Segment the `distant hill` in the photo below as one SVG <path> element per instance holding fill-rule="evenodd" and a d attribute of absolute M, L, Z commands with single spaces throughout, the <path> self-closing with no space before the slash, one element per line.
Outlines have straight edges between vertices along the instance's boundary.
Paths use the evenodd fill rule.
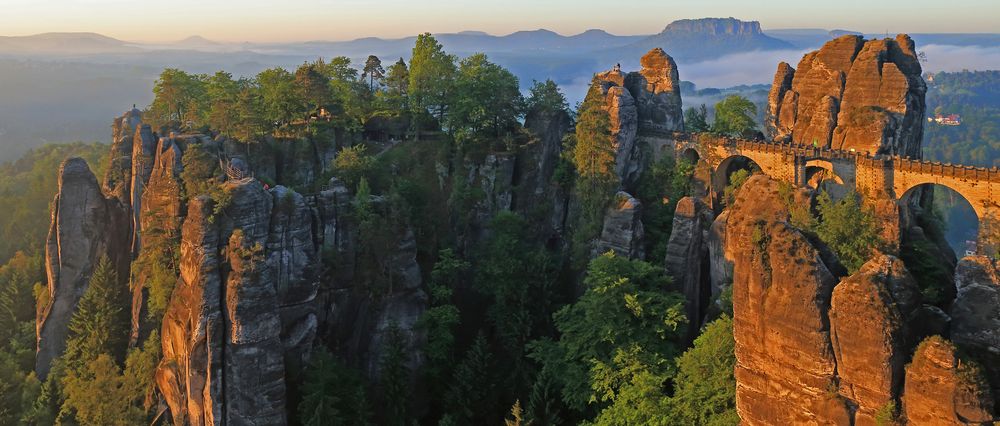
<path fill-rule="evenodd" d="M 641 54 L 652 48 L 661 47 L 679 62 L 689 62 L 716 58 L 728 54 L 760 50 L 770 50 L 791 49 L 795 47 L 788 42 L 771 37 L 763 33 L 758 21 L 743 21 L 733 18 L 680 19 L 669 24 L 658 34 L 647 37 L 622 48 L 632 55 Z"/>
<path fill-rule="evenodd" d="M 126 42 L 109 37 L 94 33 L 44 33 L 30 36 L 14 36 L 0 37 L 0 54 L 24 54 L 28 55 L 43 54 L 59 54 L 76 55 L 85 54 L 140 51 L 140 49 Z"/>

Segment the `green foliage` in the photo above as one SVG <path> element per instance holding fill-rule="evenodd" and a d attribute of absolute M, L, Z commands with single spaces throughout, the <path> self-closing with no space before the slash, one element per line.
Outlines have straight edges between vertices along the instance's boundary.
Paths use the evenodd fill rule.
<path fill-rule="evenodd" d="M 850 273 L 856 272 L 869 258 L 874 250 L 884 245 L 880 235 L 880 228 L 872 210 L 868 207 L 860 204 L 859 196 L 853 193 L 836 202 L 824 191 L 817 197 L 819 220 L 815 227 L 815 233 L 823 242 L 827 244 Z"/>
<path fill-rule="evenodd" d="M 358 373 L 343 366 L 324 347 L 312 351 L 310 362 L 303 376 L 305 378 L 301 387 L 302 399 L 297 408 L 300 420 L 304 426 L 346 425 L 368 425 L 370 417 L 364 383 Z"/>
<path fill-rule="evenodd" d="M 71 369 L 63 380 L 62 385 L 66 398 L 59 417 L 70 417 L 83 425 L 132 425 L 146 423 L 146 416 L 138 401 L 145 395 L 144 389 L 137 389 L 133 380 L 127 376 L 109 355 L 101 354 L 78 369 Z"/>
<path fill-rule="evenodd" d="M 35 356 L 35 304 L 33 300 L 33 284 L 45 278 L 41 275 L 41 259 L 40 255 L 28 256 L 19 251 L 6 265 L 0 266 L 0 424 L 22 424 L 21 419 L 29 413 L 32 405 L 41 390 L 41 386 L 33 372 Z"/>
<path fill-rule="evenodd" d="M 536 377 L 535 381 L 532 387 L 526 415 L 528 420 L 533 424 L 540 425 L 557 426 L 563 424 L 562 413 L 561 415 L 562 407 L 561 397 L 557 381 L 553 376 L 552 369 L 543 368 Z"/>
<path fill-rule="evenodd" d="M 448 408 L 448 416 L 457 424 L 482 424 L 496 419 L 497 405 L 495 387 L 493 376 L 496 372 L 494 361 L 484 336 L 480 333 L 466 352 L 464 357 L 456 367 L 450 387 L 443 397 Z"/>
<path fill-rule="evenodd" d="M 261 98 L 262 116 L 265 121 L 272 125 L 281 125 L 289 123 L 294 119 L 303 116 L 306 110 L 305 101 L 299 97 L 300 92 L 296 89 L 295 76 L 281 68 L 273 68 L 262 71 L 257 77 L 257 82 Z"/>
<path fill-rule="evenodd" d="M 707 109 L 704 103 L 698 108 L 690 107 L 685 110 L 684 119 L 685 129 L 689 132 L 707 132 L 712 129 L 707 120 Z"/>
<path fill-rule="evenodd" d="M 207 79 L 206 94 L 208 101 L 207 124 L 212 128 L 226 134 L 233 134 L 240 120 L 238 105 L 241 101 L 240 96 L 241 88 L 239 82 L 233 80 L 232 75 L 222 70 Z"/>
<path fill-rule="evenodd" d="M 153 103 L 150 105 L 146 120 L 152 123 L 154 127 L 166 125 L 172 122 L 197 121 L 198 115 L 202 112 L 206 94 L 205 75 L 193 75 L 175 68 L 169 68 L 164 70 L 154 84 L 153 90 L 155 97 Z"/>
<path fill-rule="evenodd" d="M 673 375 L 673 359 L 680 351 L 675 343 L 686 326 L 683 310 L 683 297 L 676 293 L 664 291 L 670 281 L 662 269 L 641 261 L 625 259 L 608 253 L 591 261 L 584 282 L 586 289 L 578 301 L 559 310 L 554 316 L 556 327 L 561 334 L 558 341 L 540 340 L 531 345 L 531 356 L 547 368 L 562 382 L 562 398 L 570 408 L 581 411 L 589 404 L 612 406 L 621 403 L 615 410 L 624 410 L 631 406 L 661 405 L 663 381 Z M 659 392 L 649 392 L 658 387 Z"/>
<path fill-rule="evenodd" d="M 690 194 L 691 177 L 696 166 L 683 158 L 676 162 L 673 157 L 665 156 L 660 160 L 651 164 L 643 173 L 639 180 L 636 191 L 636 195 L 643 203 L 642 220 L 645 229 L 644 242 L 648 259 L 663 259 L 666 254 L 666 248 L 672 228 L 673 216 L 678 200 Z"/>
<path fill-rule="evenodd" d="M 407 92 L 411 108 L 419 117 L 428 114 L 437 116 L 439 122 L 443 121 L 445 115 L 448 109 L 457 70 L 455 64 L 457 58 L 444 52 L 442 45 L 429 33 L 418 35 L 412 54 L 409 71 L 409 83 Z"/>
<path fill-rule="evenodd" d="M 296 70 L 294 78 L 294 84 L 298 98 L 303 100 L 307 111 L 315 111 L 328 106 L 331 102 L 332 93 L 328 76 L 324 75 L 318 64 L 305 63 Z"/>
<path fill-rule="evenodd" d="M 127 327 L 130 322 L 123 307 L 128 305 L 126 295 L 112 264 L 107 257 L 102 257 L 95 267 L 86 290 L 78 303 L 69 323 L 65 354 L 61 357 L 69 372 L 79 372 L 86 369 L 86 365 L 104 353 L 113 356 L 112 360 L 123 358 L 128 335 Z"/>
<path fill-rule="evenodd" d="M 715 120 L 711 127 L 713 132 L 731 136 L 744 137 L 752 133 L 757 128 L 754 119 L 757 112 L 756 106 L 750 100 L 738 95 L 732 95 L 727 97 L 715 105 Z"/>
<path fill-rule="evenodd" d="M 983 167 L 1000 167 L 1000 71 L 963 71 L 954 73 L 939 72 L 934 74 L 933 82 L 929 84 L 926 98 L 928 110 L 938 112 L 944 115 L 957 114 L 961 116 L 961 126 L 949 126 L 932 123 L 924 123 L 925 132 L 922 147 L 924 159 L 946 163 L 971 165 Z"/>
<path fill-rule="evenodd" d="M 890 426 L 898 424 L 898 411 L 894 400 L 887 403 L 876 412 L 875 421 L 877 426 Z"/>
<path fill-rule="evenodd" d="M 459 141 L 473 140 L 483 137 L 498 137 L 510 133 L 518 124 L 517 120 L 521 113 L 524 101 L 520 92 L 518 80 L 512 73 L 488 60 L 486 55 L 479 53 L 461 60 L 454 83 L 452 105 L 448 120 L 449 127 Z"/>
<path fill-rule="evenodd" d="M 532 237 L 530 225 L 521 217 L 511 212 L 501 212 L 490 223 L 491 236 L 477 257 L 480 261 L 476 265 L 475 290 L 488 297 L 489 307 L 487 311 L 488 322 L 504 350 L 505 357 L 501 360 L 508 364 L 506 377 L 512 384 L 514 390 L 528 387 L 529 377 L 524 351 L 526 344 L 536 336 L 535 331 L 547 329 L 548 322 L 557 293 L 555 287 L 556 267 L 550 256 Z"/>
<path fill-rule="evenodd" d="M 455 339 L 455 328 L 460 322 L 460 311 L 452 302 L 454 289 L 459 284 L 461 277 L 470 267 L 469 263 L 457 257 L 451 249 L 440 250 L 439 257 L 432 270 L 429 284 L 430 306 L 422 315 L 417 326 L 426 331 L 427 340 L 424 347 L 424 354 L 427 359 L 425 370 L 429 385 L 434 390 L 444 390 L 446 374 L 450 372 L 454 361 Z M 433 395 L 441 392 L 432 392 Z"/>
<path fill-rule="evenodd" d="M 598 85 L 593 84 L 579 109 L 575 135 L 569 139 L 569 146 L 567 150 L 572 159 L 577 175 L 575 191 L 580 204 L 580 212 L 579 221 L 573 234 L 573 256 L 575 265 L 582 269 L 583 264 L 590 255 L 590 241 L 600 235 L 604 212 L 612 200 L 613 192 L 619 182 L 614 170 L 615 160 L 615 146 L 610 129 L 610 118 L 603 105 L 603 99 Z"/>
<path fill-rule="evenodd" d="M 366 61 L 363 69 L 362 78 L 367 78 L 369 81 L 369 89 L 371 92 L 375 92 L 375 82 L 381 82 L 385 75 L 385 70 L 382 66 L 381 60 L 376 55 L 369 55 Z"/>
<path fill-rule="evenodd" d="M 675 381 L 675 390 L 671 402 L 673 417 L 679 424 L 720 425 L 735 425 L 739 423 L 739 418 L 735 410 L 735 382 L 734 371 L 735 363 L 733 329 L 732 319 L 726 314 L 706 326 L 702 333 L 694 342 L 694 346 L 685 352 L 677 361 L 678 372 Z"/>
<path fill-rule="evenodd" d="M 182 157 L 183 170 L 179 174 L 184 186 L 183 195 L 186 200 L 203 195 L 208 195 L 214 202 L 212 215 L 208 221 L 212 221 L 232 203 L 232 195 L 223 184 L 224 178 L 218 164 L 218 158 L 201 144 L 192 144 L 187 148 Z"/>
<path fill-rule="evenodd" d="M 948 304 L 951 300 L 950 296 L 954 296 L 953 272 L 943 263 L 939 248 L 931 241 L 921 238 L 914 241 L 906 237 L 900 251 L 900 257 L 915 280 L 922 295 L 922 300 L 926 303 L 941 306 Z"/>
<path fill-rule="evenodd" d="M 374 159 L 366 153 L 367 147 L 364 145 L 354 145 L 340 150 L 333 162 L 333 175 L 343 181 L 348 188 L 355 188 L 359 183 L 371 170 L 374 163 Z"/>
<path fill-rule="evenodd" d="M 592 84 L 584 100 L 579 109 L 575 135 L 575 144 L 573 148 L 573 157 L 577 172 L 584 179 L 604 180 L 609 179 L 614 175 L 615 155 L 615 144 L 612 137 L 610 116 L 604 108 L 603 98 L 598 84 Z"/>
<path fill-rule="evenodd" d="M 399 58 L 399 60 L 388 68 L 384 79 L 385 85 L 385 90 L 382 94 L 382 103 L 384 108 L 393 111 L 401 112 L 409 109 L 408 102 L 409 70 L 406 63 L 403 58 Z"/>
<path fill-rule="evenodd" d="M 729 184 L 723 189 L 723 202 L 725 206 L 731 206 L 735 200 L 736 193 L 746 182 L 751 175 L 751 171 L 746 169 L 739 169 L 731 174 L 729 178 Z"/>
<path fill-rule="evenodd" d="M 565 97 L 559 89 L 557 84 L 549 78 L 545 82 L 534 81 L 529 91 L 529 96 L 526 100 L 525 105 L 525 110 L 530 113 L 533 112 L 545 112 L 549 113 L 568 112 L 569 108 L 568 103 Z"/>
<path fill-rule="evenodd" d="M 386 331 L 386 350 L 381 359 L 381 374 L 380 387 L 382 391 L 384 424 L 396 426 L 404 426 L 409 423 L 408 408 L 410 398 L 410 373 L 407 363 L 407 357 L 405 337 L 397 324 L 393 322 Z"/>

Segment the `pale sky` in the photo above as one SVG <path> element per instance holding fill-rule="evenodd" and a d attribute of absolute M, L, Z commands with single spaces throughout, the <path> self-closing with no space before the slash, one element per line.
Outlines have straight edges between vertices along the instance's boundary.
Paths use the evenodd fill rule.
<path fill-rule="evenodd" d="M 502 35 L 518 30 L 544 28 L 568 35 L 596 27 L 619 35 L 656 33 L 671 20 L 704 17 L 730 17 L 760 21 L 765 29 L 792 28 L 850 29 L 869 33 L 930 32 L 1000 32 L 1000 0 L 621 0 L 506 0 L 500 1 L 414 0 L 0 0 L 0 35 L 27 35 L 45 32 L 95 32 L 130 41 L 171 41 L 195 35 L 221 41 L 275 41 L 344 40 L 370 36 L 401 37 L 423 32 L 455 32 L 465 30 L 479 30 Z"/>

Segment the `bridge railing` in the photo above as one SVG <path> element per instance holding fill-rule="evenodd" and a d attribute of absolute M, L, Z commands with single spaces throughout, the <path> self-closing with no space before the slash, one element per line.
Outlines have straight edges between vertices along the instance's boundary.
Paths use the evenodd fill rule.
<path fill-rule="evenodd" d="M 873 167 L 891 167 L 896 170 L 914 172 L 981 181 L 1000 182 L 1000 168 L 994 167 L 989 168 L 937 162 L 895 155 L 875 154 L 864 151 L 852 151 L 813 147 L 797 145 L 790 142 L 774 142 L 742 139 L 721 136 L 712 138 L 716 145 L 721 145 L 739 150 L 746 150 L 770 153 L 783 153 L 811 159 L 840 160 L 853 160 L 860 164 Z M 681 141 L 691 141 L 690 135 L 675 134 L 673 139 Z"/>

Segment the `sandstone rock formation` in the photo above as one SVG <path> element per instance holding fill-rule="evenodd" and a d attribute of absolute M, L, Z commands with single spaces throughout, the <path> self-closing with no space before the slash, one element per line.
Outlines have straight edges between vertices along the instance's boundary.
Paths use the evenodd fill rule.
<path fill-rule="evenodd" d="M 223 373 L 224 359 L 222 350 L 225 328 L 222 310 L 223 286 L 219 269 L 222 262 L 219 229 L 212 217 L 214 204 L 206 195 L 191 200 L 182 232 L 180 275 L 162 323 L 162 359 L 156 373 L 157 386 L 169 407 L 175 425 L 211 425 L 224 423 L 223 406 L 220 401 L 223 391 Z"/>
<path fill-rule="evenodd" d="M 703 201 L 692 197 L 685 197 L 678 201 L 675 211 L 669 240 L 667 245 L 664 263 L 667 272 L 673 279 L 673 287 L 685 295 L 686 304 L 685 311 L 689 322 L 687 336 L 693 340 L 705 318 L 711 292 L 707 275 L 707 256 L 706 231 L 712 220 L 711 210 Z"/>
<path fill-rule="evenodd" d="M 643 151 L 639 146 L 638 135 L 642 133 L 660 133 L 684 130 L 679 74 L 675 61 L 660 48 L 653 48 L 641 58 L 642 69 L 637 72 L 623 73 L 618 67 L 595 75 L 595 84 L 604 98 L 605 108 L 609 112 L 616 153 L 615 171 L 623 183 L 623 188 L 631 188 L 642 172 L 644 166 Z"/>
<path fill-rule="evenodd" d="M 105 198 L 95 177 L 85 161 L 79 158 L 70 158 L 63 162 L 59 170 L 58 186 L 59 190 L 52 204 L 52 219 L 46 244 L 45 262 L 47 278 L 46 293 L 39 303 L 36 322 L 37 340 L 36 371 L 41 379 L 47 375 L 51 362 L 62 354 L 65 348 L 69 322 L 81 297 L 87 289 L 91 275 L 99 259 L 106 256 L 117 266 L 121 264 L 113 251 L 121 248 L 122 233 L 116 231 L 112 210 L 116 205 Z M 120 279 L 123 271 L 115 267 Z"/>
<path fill-rule="evenodd" d="M 706 243 L 708 254 L 709 271 L 711 290 L 711 300 L 714 304 L 709 307 L 708 314 L 722 310 L 721 296 L 726 290 L 731 288 L 733 280 L 733 266 L 732 259 L 726 257 L 725 248 L 729 210 L 723 210 L 712 223 L 707 234 Z"/>
<path fill-rule="evenodd" d="M 625 78 L 624 84 L 635 99 L 639 121 L 638 126 L 644 130 L 666 132 L 684 130 L 683 113 L 680 90 L 680 80 L 677 66 L 673 59 L 660 48 L 654 48 L 643 56 L 640 62 L 642 67 L 639 72 L 630 72 Z"/>
<path fill-rule="evenodd" d="M 633 259 L 642 259 L 644 255 L 644 248 L 643 244 L 644 230 L 642 222 L 642 203 L 626 192 L 621 191 L 616 194 L 615 198 L 605 214 L 602 231 L 595 248 L 594 256 L 613 250 L 616 254 Z"/>
<path fill-rule="evenodd" d="M 631 93 L 623 86 L 625 75 L 616 69 L 605 73 L 598 74 L 597 78 L 602 82 L 600 88 L 605 101 L 605 107 L 610 117 L 610 129 L 613 136 L 615 151 L 615 172 L 624 184 L 634 183 L 641 173 L 642 161 L 637 139 L 638 125 L 639 119 L 635 99 Z"/>
<path fill-rule="evenodd" d="M 806 54 L 800 62 L 797 70 L 784 63 L 779 65 L 769 96 L 765 127 L 772 139 L 791 142 L 798 145 L 877 153 L 890 153 L 919 158 L 925 108 L 924 95 L 926 90 L 913 42 L 907 35 L 899 35 L 894 39 L 866 40 L 856 35 L 845 35 L 827 43 L 819 50 Z"/>
<path fill-rule="evenodd" d="M 957 290 L 957 295 L 951 307 L 950 339 L 964 349 L 974 352 L 983 365 L 986 376 L 989 381 L 995 398 L 1000 398 L 1000 275 L 995 263 L 985 256 L 972 256 L 961 259 L 955 273 L 955 283 Z"/>
<path fill-rule="evenodd" d="M 825 423 L 850 424 L 850 411 L 845 400 L 836 394 L 836 361 L 830 339 L 830 327 L 827 313 L 833 288 L 837 281 L 822 261 L 819 253 L 800 231 L 788 223 L 789 212 L 778 192 L 778 183 L 760 175 L 755 175 L 748 180 L 738 193 L 728 216 L 725 255 L 734 262 L 733 283 L 736 395 L 737 411 L 744 424 L 808 424 Z M 798 190 L 793 195 L 795 203 L 808 202 L 808 195 Z"/>
<path fill-rule="evenodd" d="M 994 420 L 992 396 L 976 364 L 960 357 L 955 346 L 937 335 L 924 340 L 914 354 L 912 363 L 906 367 L 905 385 L 903 404 L 905 415 L 910 424 L 947 425 L 980 424 Z"/>
<path fill-rule="evenodd" d="M 977 347 L 1000 357 L 1000 275 L 994 263 L 986 256 L 974 256 L 964 258 L 960 261 L 955 274 L 955 285 L 957 289 L 957 296 L 951 308 L 951 339 L 958 344 Z"/>
<path fill-rule="evenodd" d="M 841 281 L 834 289 L 829 314 L 833 349 L 836 357 L 840 394 L 849 399 L 858 407 L 854 420 L 854 424 L 874 424 L 879 411 L 890 404 L 898 405 L 898 398 L 902 390 L 905 363 L 912 346 L 910 325 L 915 311 L 919 306 L 919 289 L 900 259 L 885 255 L 876 255 L 857 272 Z"/>

